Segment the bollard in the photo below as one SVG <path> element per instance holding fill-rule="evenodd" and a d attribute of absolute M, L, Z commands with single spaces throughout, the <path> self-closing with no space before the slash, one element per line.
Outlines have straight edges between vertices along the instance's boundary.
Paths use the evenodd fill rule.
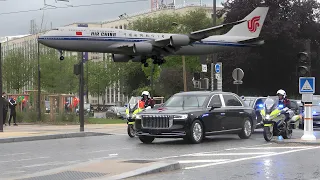
<path fill-rule="evenodd" d="M 312 107 L 312 102 L 305 102 L 304 105 L 304 134 L 301 138 L 301 140 L 316 140 L 316 138 L 313 133 L 313 124 Z"/>

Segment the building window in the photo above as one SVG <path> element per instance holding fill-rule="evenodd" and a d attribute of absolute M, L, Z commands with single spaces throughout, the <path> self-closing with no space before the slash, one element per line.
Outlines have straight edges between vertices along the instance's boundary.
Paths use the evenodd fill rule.
<path fill-rule="evenodd" d="M 122 25 L 121 26 L 120 24 L 119 29 L 122 29 Z"/>
<path fill-rule="evenodd" d="M 124 23 L 123 29 L 127 29 L 127 25 L 125 24 Z"/>
<path fill-rule="evenodd" d="M 116 29 L 118 29 L 118 26 L 115 26 Z"/>

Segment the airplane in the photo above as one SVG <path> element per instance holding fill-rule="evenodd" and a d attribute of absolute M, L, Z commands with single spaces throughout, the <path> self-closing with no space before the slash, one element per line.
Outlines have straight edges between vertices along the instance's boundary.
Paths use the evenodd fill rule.
<path fill-rule="evenodd" d="M 244 19 L 234 22 L 220 25 L 192 32 L 188 34 L 178 34 L 162 33 L 142 32 L 122 29 L 106 28 L 71 27 L 62 27 L 50 30 L 43 35 L 38 37 L 38 42 L 46 46 L 59 50 L 60 54 L 60 60 L 64 60 L 63 51 L 86 52 L 112 53 L 113 62 L 127 62 L 131 60 L 134 62 L 141 62 L 146 67 L 148 67 L 147 59 L 151 58 L 154 64 L 162 65 L 165 61 L 164 57 L 174 55 L 204 55 L 229 50 L 240 47 L 250 47 L 262 45 L 265 42 L 259 38 L 260 33 L 264 23 L 269 7 L 257 7 L 248 15 Z M 209 35 L 216 31 L 228 27 L 232 27 L 228 32 L 222 35 Z"/>

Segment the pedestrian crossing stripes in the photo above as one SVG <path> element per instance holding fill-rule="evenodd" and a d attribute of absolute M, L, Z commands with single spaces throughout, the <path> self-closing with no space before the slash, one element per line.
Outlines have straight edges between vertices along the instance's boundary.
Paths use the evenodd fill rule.
<path fill-rule="evenodd" d="M 204 152 L 189 154 L 177 156 L 173 156 L 167 159 L 178 161 L 182 167 L 186 170 L 206 167 L 213 166 L 217 165 L 238 162 L 248 160 L 256 159 L 274 156 L 292 153 L 303 151 L 307 150 L 320 148 L 319 146 L 261 146 L 259 147 L 249 147 L 237 148 L 227 149 L 222 151 Z"/>

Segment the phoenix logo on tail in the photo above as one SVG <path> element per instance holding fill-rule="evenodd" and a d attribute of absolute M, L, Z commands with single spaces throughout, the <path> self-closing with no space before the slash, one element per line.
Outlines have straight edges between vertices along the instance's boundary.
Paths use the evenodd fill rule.
<path fill-rule="evenodd" d="M 248 22 L 248 30 L 251 32 L 255 32 L 260 25 L 259 23 L 260 17 L 261 16 L 256 16 L 254 17 L 250 20 Z"/>

